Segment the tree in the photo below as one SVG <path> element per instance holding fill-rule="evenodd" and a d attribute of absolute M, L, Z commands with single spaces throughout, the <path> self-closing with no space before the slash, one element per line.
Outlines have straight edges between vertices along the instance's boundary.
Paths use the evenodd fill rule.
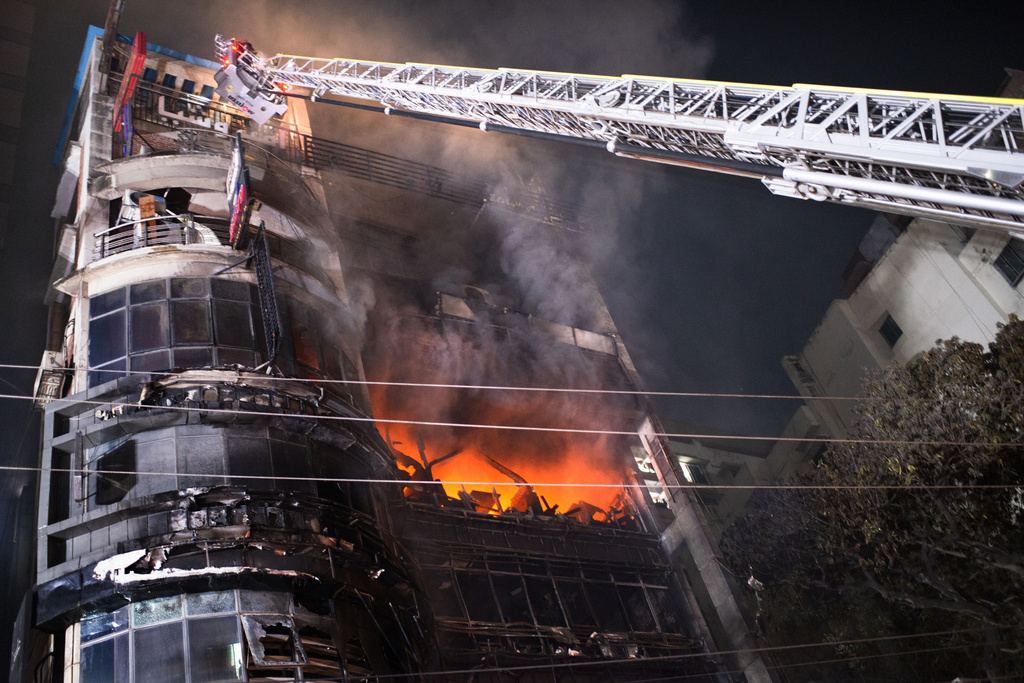
<path fill-rule="evenodd" d="M 906 639 L 854 645 L 852 657 L 875 655 L 899 642 L 895 652 L 944 647 L 943 654 L 923 653 L 916 657 L 853 660 L 862 668 L 882 665 L 890 675 L 905 667 L 914 679 L 988 676 L 1024 671 L 1024 469 L 1024 323 L 1012 316 L 988 349 L 953 338 L 939 344 L 906 367 L 895 366 L 869 377 L 851 442 L 831 444 L 817 467 L 796 484 L 806 488 L 759 491 L 757 509 L 727 531 L 721 547 L 737 573 L 752 570 L 766 588 L 761 593 L 766 635 L 772 645 L 784 640 L 812 642 L 823 637 L 844 640 L 938 631 L 953 632 L 929 641 Z"/>

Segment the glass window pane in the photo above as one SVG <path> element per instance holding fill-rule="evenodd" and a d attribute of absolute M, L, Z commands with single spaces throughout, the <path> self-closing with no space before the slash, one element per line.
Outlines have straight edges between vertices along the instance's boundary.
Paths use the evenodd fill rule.
<path fill-rule="evenodd" d="M 228 616 L 192 620 L 188 621 L 189 639 L 189 649 L 191 680 L 208 682 L 241 681 L 243 664 L 241 639 L 238 616 Z"/>
<path fill-rule="evenodd" d="M 212 293 L 215 298 L 239 301 L 249 301 L 249 285 L 246 283 L 232 280 L 218 279 L 213 279 L 211 282 Z"/>
<path fill-rule="evenodd" d="M 173 332 L 173 344 L 193 344 L 212 343 L 212 338 L 209 317 L 209 302 L 204 300 L 177 300 L 172 302 Z"/>
<path fill-rule="evenodd" d="M 84 683 L 109 683 L 116 680 L 115 675 L 115 643 L 113 638 L 87 647 L 83 647 L 81 653 L 80 680 Z"/>
<path fill-rule="evenodd" d="M 154 301 L 166 298 L 166 282 L 162 280 L 151 282 L 131 285 L 131 303 L 135 304 Z"/>
<path fill-rule="evenodd" d="M 185 670 L 182 622 L 178 621 L 134 631 L 135 661 L 135 681 L 147 683 L 179 683 L 185 679 Z"/>
<path fill-rule="evenodd" d="M 309 451 L 305 445 L 288 444 L 276 441 L 270 441 L 271 457 L 277 487 L 283 490 L 308 492 L 313 494 L 314 486 L 311 480 L 313 473 L 311 468 Z"/>
<path fill-rule="evenodd" d="M 138 628 L 182 617 L 181 596 L 172 596 L 167 598 L 159 598 L 133 604 L 133 626 Z"/>
<path fill-rule="evenodd" d="M 128 633 L 82 648 L 81 655 L 80 676 L 77 680 L 81 683 L 129 683 L 129 658 Z"/>
<path fill-rule="evenodd" d="M 174 366 L 186 369 L 189 368 L 212 367 L 213 363 L 213 352 L 211 347 L 205 346 L 201 347 L 179 347 L 174 350 Z"/>
<path fill-rule="evenodd" d="M 125 629 L 128 624 L 128 606 L 111 613 L 103 613 L 89 616 L 83 619 L 81 625 L 81 641 L 85 643 L 113 632 Z"/>
<path fill-rule="evenodd" d="M 303 326 L 292 326 L 292 337 L 296 361 L 311 368 L 320 369 L 319 355 L 317 350 L 318 340 L 314 332 L 307 327 Z"/>
<path fill-rule="evenodd" d="M 173 278 L 171 281 L 171 294 L 172 298 L 196 298 L 208 296 L 208 280 L 204 278 Z"/>
<path fill-rule="evenodd" d="M 239 595 L 241 611 L 247 613 L 266 613 L 289 614 L 291 601 L 289 594 L 247 590 L 240 590 Z"/>
<path fill-rule="evenodd" d="M 234 591 L 225 591 L 221 592 L 211 592 L 186 595 L 186 601 L 187 609 L 189 616 L 229 612 L 235 612 L 235 596 Z"/>
<path fill-rule="evenodd" d="M 113 639 L 115 643 L 115 676 L 114 681 L 117 683 L 130 683 L 130 677 L 129 633 L 124 633 Z"/>
<path fill-rule="evenodd" d="M 338 349 L 332 346 L 325 345 L 323 349 L 325 370 L 328 376 L 332 379 L 346 379 L 343 373 L 341 362 L 341 355 Z M 340 391 L 344 391 L 348 389 L 343 385 L 336 385 L 336 389 Z"/>
<path fill-rule="evenodd" d="M 130 317 L 130 352 L 136 352 L 168 347 L 168 327 L 166 303 L 160 303 L 143 306 L 132 306 Z"/>
<path fill-rule="evenodd" d="M 110 360 L 124 356 L 126 352 L 125 343 L 125 314 L 122 310 L 105 317 L 91 321 L 89 329 L 89 362 L 91 366 L 96 366 Z"/>
<path fill-rule="evenodd" d="M 90 298 L 90 316 L 94 318 L 121 307 L 125 305 L 125 291 L 124 287 Z"/>
<path fill-rule="evenodd" d="M 219 348 L 217 350 L 218 365 L 240 365 L 244 367 L 254 367 L 254 352 L 239 349 Z"/>
<path fill-rule="evenodd" d="M 143 354 L 131 356 L 131 370 L 141 372 L 169 370 L 172 366 L 170 360 L 170 352 L 166 349 Z"/>
<path fill-rule="evenodd" d="M 114 362 L 100 367 L 98 370 L 107 370 L 107 372 L 98 371 L 89 373 L 89 386 L 97 386 L 104 383 L 118 379 L 125 376 L 125 359 L 122 358 Z"/>
<path fill-rule="evenodd" d="M 250 316 L 250 306 L 246 303 L 218 300 L 214 300 L 214 310 L 216 326 L 217 344 L 252 349 L 254 345 Z"/>

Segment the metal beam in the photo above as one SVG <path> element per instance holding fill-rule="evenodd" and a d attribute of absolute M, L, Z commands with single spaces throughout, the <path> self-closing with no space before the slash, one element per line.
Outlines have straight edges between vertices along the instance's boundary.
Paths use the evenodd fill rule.
<path fill-rule="evenodd" d="M 253 55 L 249 62 L 264 82 L 311 89 L 314 99 L 326 95 L 378 102 L 396 111 L 409 111 L 479 123 L 483 129 L 527 131 L 602 142 L 638 158 L 674 163 L 685 157 L 691 166 L 729 172 L 742 165 L 743 175 L 761 175 L 771 191 L 784 195 L 871 206 L 1024 234 L 1024 100 L 849 89 L 811 85 L 786 87 L 635 76 L 612 77 L 504 69 L 495 70 L 278 55 L 265 60 Z M 220 40 L 217 47 L 223 52 L 231 42 Z"/>

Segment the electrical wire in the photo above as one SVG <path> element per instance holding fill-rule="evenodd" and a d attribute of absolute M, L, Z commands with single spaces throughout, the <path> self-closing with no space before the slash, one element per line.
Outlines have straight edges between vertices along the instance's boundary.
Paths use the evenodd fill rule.
<path fill-rule="evenodd" d="M 568 662 L 551 662 L 544 664 L 531 664 L 498 666 L 480 668 L 419 672 L 414 675 L 423 677 L 503 672 L 508 673 L 560 669 L 566 669 L 627 664 L 631 665 L 670 662 L 753 653 L 769 654 L 779 652 L 821 647 L 835 647 L 849 645 L 898 641 L 916 638 L 933 637 L 979 632 L 975 629 L 963 629 L 920 634 L 914 634 L 781 646 L 771 646 L 721 651 L 708 651 L 681 653 L 673 655 L 659 655 L 648 657 L 626 657 Z M 971 647 L 976 644 L 966 644 L 958 646 L 943 647 L 909 650 L 892 653 L 885 653 L 820 660 L 812 662 L 775 665 L 768 667 L 776 669 L 831 663 L 840 663 L 874 658 L 926 653 Z M 360 680 L 388 680 L 408 678 L 410 674 L 374 674 L 350 678 Z M 697 677 L 707 677 L 709 673 L 694 673 L 665 678 L 644 679 L 649 682 L 678 680 Z M 349 680 L 336 677 L 314 679 L 323 682 Z M 714 673 L 742 673 L 734 671 L 721 671 L 716 669 Z"/>
<path fill-rule="evenodd" d="M 809 666 L 819 666 L 825 664 L 835 664 L 850 663 L 863 660 L 904 656 L 965 649 L 973 647 L 982 647 L 982 644 L 964 644 L 958 645 L 900 651 L 888 653 L 881 653 L 801 662 L 794 662 L 782 664 L 765 664 L 767 669 L 776 670 Z M 704 673 L 694 673 L 654 678 L 645 678 L 643 683 L 658 683 L 699 678 L 709 676 Z M 727 670 L 715 669 L 714 674 L 743 674 L 744 670 Z M 339 679 L 318 679 L 326 682 Z M 1016 676 L 1007 676 L 1007 680 Z M 987 678 L 984 680 L 1001 680 Z"/>
<path fill-rule="evenodd" d="M 518 392 L 560 393 L 602 395 L 646 396 L 692 398 L 752 399 L 858 401 L 870 401 L 871 397 L 843 396 L 809 396 L 782 394 L 751 394 L 737 393 L 658 391 L 578 388 L 471 384 L 455 383 L 405 382 L 371 380 L 319 379 L 279 377 L 267 375 L 239 375 L 239 379 L 259 379 L 260 381 L 313 384 L 334 384 L 364 386 L 379 386 L 405 388 L 424 388 L 470 390 L 486 390 Z M 133 375 L 152 375 L 152 372 L 85 367 L 63 369 L 69 373 L 75 371 L 101 372 L 128 376 Z M 0 364 L 0 368 L 11 369 L 40 370 L 38 365 Z"/>
<path fill-rule="evenodd" d="M 404 425 L 413 426 L 549 433 L 564 433 L 594 436 L 638 436 L 640 432 L 628 430 L 595 429 L 498 424 L 376 418 L 350 415 L 314 415 L 238 409 L 183 406 L 136 405 L 138 409 L 181 411 L 213 414 L 276 417 L 291 415 L 297 418 L 323 421 Z M 703 433 L 661 432 L 651 432 L 644 435 L 678 439 L 756 441 L 807 443 L 835 443 L 877 445 L 901 445 L 981 447 L 1000 448 L 1022 446 L 1022 442 L 1003 442 L 981 441 L 975 442 L 940 440 L 897 440 L 824 437 L 803 437 L 730 435 Z M 113 402 L 66 397 L 51 399 L 53 403 L 60 402 L 79 405 L 113 406 L 124 405 Z M 0 399 L 25 400 L 34 400 L 33 396 L 9 394 L 0 394 Z"/>
<path fill-rule="evenodd" d="M 546 482 L 530 482 L 523 484 L 508 480 L 431 480 L 396 478 L 340 477 L 318 476 L 283 476 L 250 474 L 202 473 L 132 470 L 77 469 L 73 468 L 0 465 L 0 471 L 16 472 L 59 473 L 97 475 L 128 475 L 160 477 L 184 477 L 200 480 L 233 479 L 302 482 L 366 484 L 396 484 L 406 487 L 445 484 L 471 486 L 514 486 L 604 489 L 647 489 L 646 483 Z M 976 490 L 1007 490 L 1024 488 L 1024 483 L 941 485 L 916 484 L 908 485 L 805 485 L 783 484 L 748 485 L 740 484 L 719 485 L 707 484 L 663 484 L 659 482 L 656 487 L 671 490 L 747 490 L 760 489 L 783 490 L 833 490 L 837 491 L 896 490 L 910 491 L 919 490 L 948 490 L 953 491 Z"/>

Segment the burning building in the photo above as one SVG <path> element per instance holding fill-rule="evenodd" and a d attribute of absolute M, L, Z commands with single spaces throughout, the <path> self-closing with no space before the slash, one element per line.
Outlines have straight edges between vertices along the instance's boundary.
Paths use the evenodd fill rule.
<path fill-rule="evenodd" d="M 12 681 L 403 680 L 530 680 L 769 679 L 764 663 L 752 652 L 746 626 L 678 465 L 665 448 L 626 351 L 590 282 L 576 270 L 586 304 L 581 315 L 551 315 L 543 297 L 493 266 L 494 253 L 508 253 L 510 222 L 552 242 L 559 263 L 572 258 L 557 246 L 566 221 L 553 203 L 526 189 L 519 201 L 502 201 L 443 169 L 314 136 L 301 101 L 261 125 L 214 95 L 218 65 L 150 45 L 111 40 L 95 29 L 88 35 L 58 191 L 59 251 L 52 278 L 51 342 L 39 371 L 35 402 L 45 412 L 34 587 L 21 606 L 13 648 Z M 384 204 L 422 207 L 415 212 L 362 211 L 348 196 L 369 187 L 384 193 Z"/>

